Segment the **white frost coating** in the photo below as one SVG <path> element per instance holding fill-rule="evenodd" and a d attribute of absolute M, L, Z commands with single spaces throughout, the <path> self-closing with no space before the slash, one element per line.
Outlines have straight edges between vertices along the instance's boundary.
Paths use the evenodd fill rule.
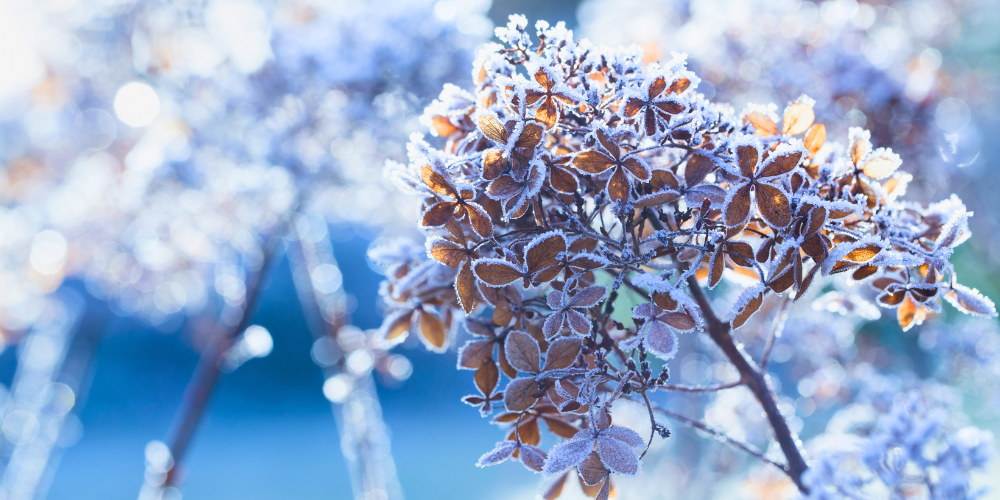
<path fill-rule="evenodd" d="M 570 440 L 556 446 L 551 451 L 544 465 L 542 472 L 545 476 L 553 476 L 573 467 L 584 461 L 593 449 L 594 445 L 594 436 L 591 431 L 583 430 Z"/>
<path fill-rule="evenodd" d="M 493 450 L 481 456 L 477 463 L 476 462 L 477 467 L 485 467 L 498 464 L 503 462 L 510 458 L 517 449 L 517 443 L 512 440 L 506 440 L 499 442 Z"/>

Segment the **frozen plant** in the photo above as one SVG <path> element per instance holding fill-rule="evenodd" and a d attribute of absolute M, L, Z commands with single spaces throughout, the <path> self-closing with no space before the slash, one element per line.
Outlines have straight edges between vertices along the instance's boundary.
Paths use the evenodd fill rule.
<path fill-rule="evenodd" d="M 866 130 L 850 128 L 845 145 L 826 142 L 826 126 L 814 122 L 813 100 L 803 96 L 787 104 L 780 119 L 749 120 L 756 107 L 738 114 L 696 92 L 699 80 L 680 55 L 665 63 L 644 63 L 640 49 L 600 48 L 575 38 L 562 24 L 536 23 L 537 48 L 522 16 L 512 16 L 509 25 L 496 31 L 502 44 L 487 44 L 475 63 L 471 91 L 448 85 L 424 115 L 437 139 L 411 138 L 408 165 L 391 165 L 387 173 L 400 188 L 421 198 L 425 249 L 404 242 L 372 252 L 387 268 L 381 294 L 390 309 L 381 332 L 387 344 L 414 334 L 431 350 L 448 350 L 463 329 L 474 336 L 458 349 L 458 368 L 472 370 L 477 393 L 463 399 L 506 429 L 506 438 L 478 461 L 481 467 L 513 459 L 551 479 L 545 498 L 555 498 L 574 475 L 589 494 L 606 500 L 612 492 L 612 476 L 636 476 L 655 438 L 672 435 L 660 417 L 676 419 L 779 469 L 806 495 L 809 464 L 800 446 L 795 422 L 766 368 L 787 309 L 840 274 L 864 284 L 843 290 L 863 297 L 870 292 L 908 330 L 940 310 L 943 298 L 966 313 L 996 316 L 992 301 L 959 283 L 949 257 L 968 236 L 968 212 L 956 197 L 927 207 L 901 200 L 906 181 L 899 157 L 887 148 L 876 148 Z M 706 424 L 707 418 L 678 413 L 659 401 L 703 394 L 731 395 L 733 408 L 743 407 L 740 394 L 755 402 L 764 432 L 744 436 L 766 436 L 760 448 L 736 435 L 736 426 Z M 670 375 L 676 353 L 705 341 L 728 379 L 712 385 L 675 384 Z M 649 417 L 647 424 L 631 423 L 618 412 L 637 403 Z M 759 311 L 778 309 L 775 328 L 761 327 Z M 545 427 L 560 440 L 547 450 L 539 445 Z M 759 328 L 764 331 L 748 344 L 736 339 Z"/>

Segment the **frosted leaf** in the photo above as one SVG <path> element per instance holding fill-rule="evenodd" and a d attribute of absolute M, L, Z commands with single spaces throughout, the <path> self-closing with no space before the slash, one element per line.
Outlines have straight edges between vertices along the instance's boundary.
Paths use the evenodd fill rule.
<path fill-rule="evenodd" d="M 646 445 L 645 441 L 637 432 L 630 428 L 622 426 L 613 426 L 601 432 L 601 436 L 607 436 L 624 442 L 630 446 L 638 448 L 645 449 Z"/>
<path fill-rule="evenodd" d="M 997 313 L 993 301 L 983 295 L 976 289 L 969 288 L 959 284 L 954 284 L 944 297 L 954 306 L 965 313 L 977 316 L 996 317 Z"/>
<path fill-rule="evenodd" d="M 639 335 L 625 339 L 619 342 L 619 348 L 624 351 L 630 351 L 637 348 L 643 339 L 643 336 Z"/>
<path fill-rule="evenodd" d="M 628 476 L 633 476 L 638 473 L 639 463 L 639 459 L 637 454 L 634 449 L 625 442 L 603 434 L 597 438 L 597 450 L 602 462 L 612 472 Z"/>
<path fill-rule="evenodd" d="M 554 311 L 557 311 L 563 307 L 563 293 L 558 290 L 553 290 L 546 298 L 546 302 L 549 308 Z"/>
<path fill-rule="evenodd" d="M 609 470 L 605 467 L 596 451 L 592 451 L 586 459 L 576 467 L 581 480 L 585 485 L 594 486 L 608 478 Z"/>
<path fill-rule="evenodd" d="M 591 324 L 583 314 L 573 309 L 566 311 L 566 320 L 568 321 L 569 325 L 574 332 L 579 335 L 585 335 L 589 333 Z"/>
<path fill-rule="evenodd" d="M 588 308 L 596 305 L 603 300 L 606 293 L 606 287 L 600 286 L 592 286 L 579 291 L 571 298 L 568 305 L 571 307 L 580 308 Z"/>
<path fill-rule="evenodd" d="M 959 245 L 969 238 L 971 233 L 968 227 L 968 219 L 972 214 L 964 210 L 956 211 L 941 230 L 941 232 L 935 244 L 935 248 L 953 248 Z"/>
<path fill-rule="evenodd" d="M 545 452 L 539 448 L 531 445 L 522 443 L 519 449 L 519 458 L 525 467 L 536 472 L 541 472 L 543 468 L 546 458 Z"/>
<path fill-rule="evenodd" d="M 767 289 L 763 283 L 759 283 L 744 290 L 738 298 L 733 307 L 734 316 L 730 323 L 734 329 L 738 328 L 744 324 L 760 307 L 763 300 L 763 296 Z"/>
<path fill-rule="evenodd" d="M 565 314 L 561 312 L 557 312 L 548 316 L 544 321 L 542 330 L 546 339 L 551 339 L 558 335 L 562 329 L 564 324 Z"/>
<path fill-rule="evenodd" d="M 593 434 L 585 430 L 580 432 L 577 437 L 552 448 L 543 468 L 543 474 L 547 476 L 552 476 L 558 474 L 575 466 L 584 461 L 593 449 L 594 445 Z"/>
<path fill-rule="evenodd" d="M 498 443 L 493 450 L 481 456 L 477 463 L 477 467 L 485 467 L 498 464 L 503 462 L 510 458 L 517 449 L 517 442 L 510 440 L 506 440 Z"/>
<path fill-rule="evenodd" d="M 522 372 L 537 373 L 540 371 L 540 349 L 536 340 L 526 333 L 519 331 L 513 331 L 509 333 L 505 343 L 505 352 L 507 360 L 513 367 Z"/>
<path fill-rule="evenodd" d="M 646 348 L 651 352 L 662 359 L 667 360 L 672 359 L 676 353 L 677 349 L 677 344 L 676 337 L 672 330 L 665 324 L 659 321 L 651 321 L 648 325 L 645 341 Z"/>

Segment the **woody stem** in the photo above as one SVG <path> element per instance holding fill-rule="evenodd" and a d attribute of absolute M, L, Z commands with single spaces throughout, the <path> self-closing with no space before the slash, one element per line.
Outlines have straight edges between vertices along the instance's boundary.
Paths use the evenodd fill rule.
<path fill-rule="evenodd" d="M 721 349 L 740 374 L 741 383 L 753 393 L 765 413 L 777 441 L 786 458 L 787 466 L 786 472 L 802 493 L 808 493 L 808 489 L 802 482 L 802 476 L 808 466 L 798 446 L 798 441 L 779 410 L 774 397 L 767 385 L 765 375 L 755 367 L 744 353 L 735 343 L 730 333 L 730 323 L 721 321 L 715 314 L 709 302 L 694 277 L 688 277 L 688 284 L 692 294 L 702 311 L 705 319 L 709 336 Z"/>

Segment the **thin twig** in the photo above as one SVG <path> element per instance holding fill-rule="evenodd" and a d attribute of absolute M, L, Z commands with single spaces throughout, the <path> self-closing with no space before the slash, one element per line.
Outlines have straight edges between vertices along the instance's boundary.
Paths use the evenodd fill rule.
<path fill-rule="evenodd" d="M 668 391 L 673 391 L 689 393 L 700 393 L 715 392 L 744 385 L 742 381 L 736 381 L 728 383 L 710 386 L 695 386 L 677 385 L 669 384 L 660 386 L 658 387 Z"/>
<path fill-rule="evenodd" d="M 646 404 L 649 414 L 651 426 L 651 434 L 647 444 L 646 449 L 642 453 L 639 458 L 642 459 L 646 454 L 649 450 L 656 433 L 656 423 L 652 405 L 644 389 L 641 393 L 645 404 Z"/>
<path fill-rule="evenodd" d="M 717 317 L 709 301 L 693 277 L 688 277 L 688 284 L 692 295 L 698 304 L 705 319 L 708 334 L 724 353 L 740 374 L 742 383 L 754 393 L 766 416 L 776 439 L 788 463 L 786 472 L 802 493 L 808 493 L 808 489 L 802 481 L 802 476 L 808 466 L 799 448 L 798 441 L 779 409 L 773 395 L 767 385 L 765 377 L 735 343 L 730 333 L 730 325 Z"/>
<path fill-rule="evenodd" d="M 710 434 L 714 437 L 727 444 L 741 450 L 755 458 L 770 464 L 788 474 L 788 469 L 787 465 L 781 464 L 767 457 L 754 446 L 731 437 L 726 434 L 711 427 L 704 423 L 676 413 L 656 405 L 652 405 L 652 408 L 668 417 L 678 421 L 690 427 L 696 428 Z"/>
<path fill-rule="evenodd" d="M 174 418 L 169 435 L 169 447 L 173 464 L 163 485 L 165 487 L 176 485 L 180 479 L 180 465 L 196 430 L 201 421 L 214 390 L 222 374 L 219 364 L 220 358 L 232 345 L 235 338 L 249 326 L 261 296 L 268 273 L 282 242 L 282 235 L 295 212 L 291 210 L 278 226 L 278 230 L 264 243 L 263 258 L 259 268 L 253 275 L 247 286 L 247 297 L 238 322 L 233 327 L 216 329 L 216 334 L 202 351 L 196 370 L 185 391 L 182 403 Z"/>
<path fill-rule="evenodd" d="M 773 346 L 777 339 L 781 334 L 788 315 L 788 304 L 792 301 L 786 296 L 781 302 L 779 309 L 775 317 L 773 325 L 763 353 L 760 365 L 760 372 L 765 373 L 769 361 Z"/>

